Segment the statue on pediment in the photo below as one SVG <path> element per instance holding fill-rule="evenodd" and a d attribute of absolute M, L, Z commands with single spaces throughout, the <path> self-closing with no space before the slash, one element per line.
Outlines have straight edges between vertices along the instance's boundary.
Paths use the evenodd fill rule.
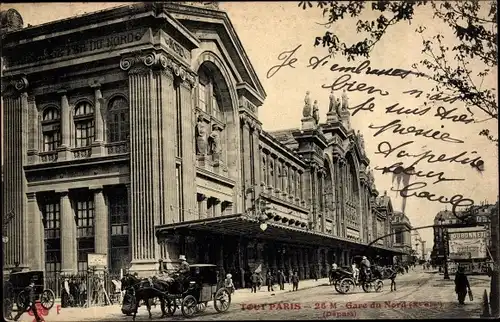
<path fill-rule="evenodd" d="M 340 117 L 341 113 L 341 103 L 340 98 L 338 98 L 336 99 L 335 110 L 338 116 L 339 115 Z"/>
<path fill-rule="evenodd" d="M 336 112 L 336 103 L 335 99 L 334 90 L 332 89 L 330 94 L 329 97 L 329 109 L 328 113 L 332 113 Z"/>
<path fill-rule="evenodd" d="M 308 91 L 307 90 L 306 95 L 304 101 L 303 113 L 303 117 L 306 118 L 311 117 L 311 103 L 310 92 Z"/>
<path fill-rule="evenodd" d="M 319 112 L 318 101 L 316 100 L 314 101 L 313 110 L 313 115 L 312 115 L 317 125 L 318 123 L 319 125 Z"/>
<path fill-rule="evenodd" d="M 202 117 L 198 117 L 197 123 L 195 127 L 196 147 L 196 154 L 199 155 L 204 155 L 206 154 L 207 144 L 206 139 L 207 141 L 206 134 L 206 126 L 204 121 Z"/>
<path fill-rule="evenodd" d="M 348 109 L 348 99 L 346 90 L 344 88 L 342 95 L 342 109 L 343 111 Z"/>

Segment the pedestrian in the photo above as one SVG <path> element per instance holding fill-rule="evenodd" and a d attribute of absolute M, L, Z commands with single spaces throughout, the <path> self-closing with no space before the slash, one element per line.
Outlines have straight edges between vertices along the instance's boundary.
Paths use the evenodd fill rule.
<path fill-rule="evenodd" d="M 292 281 L 293 287 L 292 291 L 297 291 L 298 289 L 299 281 L 299 277 L 297 271 L 295 271 L 292 276 Z"/>
<path fill-rule="evenodd" d="M 260 291 L 262 285 L 264 281 L 263 282 L 263 278 L 261 273 L 260 271 L 256 274 L 258 274 L 258 290 Z"/>
<path fill-rule="evenodd" d="M 231 274 L 227 274 L 224 282 L 225 288 L 229 290 L 230 294 L 233 294 L 234 292 L 234 286 Z"/>
<path fill-rule="evenodd" d="M 257 285 L 258 286 L 260 282 L 260 278 L 258 274 L 256 272 L 252 272 L 254 273 L 251 276 L 251 282 L 252 292 L 255 293 L 256 293 L 257 289 Z"/>
<path fill-rule="evenodd" d="M 460 305 L 464 305 L 465 303 L 465 298 L 467 294 L 467 290 L 470 294 L 472 292 L 471 291 L 468 279 L 466 275 L 465 276 L 465 271 L 464 267 L 460 266 L 459 265 L 457 272 L 455 276 L 455 292 L 457 293 L 458 301 Z"/>
<path fill-rule="evenodd" d="M 270 270 L 268 270 L 266 276 L 266 284 L 268 289 L 268 293 L 270 291 L 274 291 L 273 286 L 274 281 L 273 278 L 272 274 Z"/>
<path fill-rule="evenodd" d="M 289 284 L 293 284 L 292 283 L 293 270 L 290 268 L 288 272 L 288 278 Z"/>
<path fill-rule="evenodd" d="M 352 267 L 353 278 L 356 284 L 358 284 L 359 276 L 359 269 L 357 267 L 356 263 L 354 263 L 353 262 Z"/>
<path fill-rule="evenodd" d="M 284 290 L 285 277 L 284 273 L 280 270 L 278 270 L 278 282 L 280 289 L 280 290 Z"/>
<path fill-rule="evenodd" d="M 14 317 L 14 321 L 17 321 L 21 316 L 21 315 L 30 310 L 33 312 L 36 321 L 38 322 L 42 321 L 41 317 L 39 316 L 38 311 L 36 307 L 35 297 L 35 293 L 34 286 L 35 288 L 35 283 L 33 279 L 31 279 L 29 284 L 24 290 L 24 292 L 29 295 L 28 296 L 24 298 L 24 303 L 22 303 L 22 307 L 18 308 L 18 312 L 16 316 Z"/>

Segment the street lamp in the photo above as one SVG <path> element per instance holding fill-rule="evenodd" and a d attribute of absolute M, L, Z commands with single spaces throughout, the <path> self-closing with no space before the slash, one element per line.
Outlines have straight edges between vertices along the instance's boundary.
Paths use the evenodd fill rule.
<path fill-rule="evenodd" d="M 444 278 L 445 280 L 449 280 L 450 278 L 448 270 L 448 248 L 446 243 L 447 239 L 447 230 L 445 233 L 444 226 L 444 222 L 445 220 L 442 215 L 439 220 L 441 225 L 441 239 L 443 247 L 444 253 Z"/>

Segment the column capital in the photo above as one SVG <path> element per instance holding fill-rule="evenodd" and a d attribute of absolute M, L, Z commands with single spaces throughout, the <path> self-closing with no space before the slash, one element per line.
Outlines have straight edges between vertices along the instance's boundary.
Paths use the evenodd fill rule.
<path fill-rule="evenodd" d="M 28 199 L 28 201 L 32 201 L 36 200 L 36 192 L 30 192 L 26 193 L 26 195 Z"/>
<path fill-rule="evenodd" d="M 67 94 L 68 91 L 65 89 L 59 89 L 58 91 L 57 89 L 57 94 L 58 94 L 62 96 L 68 95 Z"/>
<path fill-rule="evenodd" d="M 8 79 L 3 79 L 2 82 L 2 96 L 8 96 L 23 93 L 27 91 L 29 87 L 29 83 L 27 78 L 26 75 L 19 75 Z"/>
<path fill-rule="evenodd" d="M 55 193 L 60 194 L 62 196 L 66 196 L 70 193 L 69 192 L 68 190 L 56 190 Z"/>
<path fill-rule="evenodd" d="M 93 191 L 98 192 L 103 190 L 103 186 L 95 185 L 97 186 L 91 186 L 90 185 L 89 190 Z"/>
<path fill-rule="evenodd" d="M 174 75 L 180 78 L 183 82 L 186 81 L 193 89 L 197 83 L 197 75 L 185 67 L 169 54 L 162 52 L 145 52 L 139 51 L 122 57 L 120 63 L 120 68 L 125 71 L 128 71 L 130 74 L 148 72 L 149 70 L 156 69 L 170 70 Z"/>
<path fill-rule="evenodd" d="M 95 80 L 91 82 L 89 82 L 89 86 L 92 88 L 97 90 L 100 89 L 101 85 L 99 81 Z"/>

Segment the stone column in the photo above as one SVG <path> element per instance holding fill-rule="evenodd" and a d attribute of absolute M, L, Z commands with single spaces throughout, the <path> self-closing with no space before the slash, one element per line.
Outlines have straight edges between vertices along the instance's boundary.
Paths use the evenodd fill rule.
<path fill-rule="evenodd" d="M 160 255 L 160 249 L 155 237 L 154 225 L 183 221 L 184 216 L 179 216 L 178 210 L 177 189 L 172 189 L 171 180 L 176 177 L 176 159 L 177 152 L 175 143 L 176 137 L 175 98 L 179 89 L 174 86 L 174 73 L 191 84 L 195 84 L 195 78 L 192 73 L 168 58 L 162 53 L 151 52 L 138 56 L 132 56 L 123 57 L 120 63 L 122 70 L 128 71 L 129 77 L 130 124 L 131 150 L 130 156 L 131 170 L 131 225 L 132 271 L 153 272 L 157 269 L 157 259 Z M 167 253 L 175 253 L 175 246 L 171 243 L 167 243 Z M 194 202 L 190 202 L 187 208 L 192 207 L 194 217 Z M 194 190 L 189 192 L 195 197 Z M 184 151 L 189 148 L 184 147 Z"/>
<path fill-rule="evenodd" d="M 71 128 L 70 124 L 72 119 L 70 108 L 67 96 L 67 92 L 64 90 L 62 90 L 57 93 L 61 96 L 61 141 L 61 145 L 58 149 L 58 160 L 70 160 L 72 156 L 69 150 L 71 144 L 70 140 L 71 136 Z"/>
<path fill-rule="evenodd" d="M 197 201 L 199 202 L 199 219 L 202 219 L 207 218 L 207 196 L 203 194 L 199 194 L 201 200 Z"/>
<path fill-rule="evenodd" d="M 249 121 L 245 115 L 241 115 L 240 119 L 241 127 L 241 132 L 243 144 L 241 148 L 242 149 L 243 165 L 242 173 L 243 177 L 244 187 L 244 196 L 245 200 L 244 207 L 245 212 L 252 207 L 252 199 L 253 195 L 252 193 L 248 193 L 247 189 L 252 188 L 251 175 L 252 175 L 251 162 L 250 158 L 251 158 L 250 134 L 250 130 Z"/>
<path fill-rule="evenodd" d="M 61 225 L 60 229 L 61 243 L 61 272 L 67 274 L 73 274 L 77 272 L 77 233 L 77 228 L 74 216 L 74 212 L 72 208 L 67 190 L 60 192 L 60 215 Z"/>
<path fill-rule="evenodd" d="M 299 249 L 298 250 L 298 263 L 300 275 L 300 280 L 305 279 L 306 274 L 305 273 L 305 267 L 303 257 L 303 249 L 301 248 Z"/>
<path fill-rule="evenodd" d="M 193 138 L 195 134 L 195 124 L 196 124 L 193 111 L 192 91 L 194 84 L 184 81 L 183 80 L 178 88 L 180 92 L 180 102 L 178 102 L 177 107 L 180 117 L 180 126 L 181 124 L 180 134 L 181 142 L 177 142 L 182 146 L 182 174 L 182 188 L 183 194 L 182 198 L 183 202 L 183 207 L 186 211 L 183 212 L 185 221 L 196 219 L 196 173 L 195 156 L 196 152 Z M 169 110 L 163 112 L 170 114 Z"/>
<path fill-rule="evenodd" d="M 26 93 L 28 85 L 26 78 L 20 78 L 14 80 L 6 89 L 2 94 L 3 103 L 2 105 L 3 131 L 2 135 L 4 168 L 4 186 L 2 190 L 3 196 L 3 200 L 9 202 L 3 202 L 3 215 L 14 213 L 11 221 L 5 226 L 5 236 L 10 239 L 4 246 L 4 268 L 13 267 L 15 262 L 19 262 L 21 268 L 27 268 L 29 263 L 28 219 L 27 214 L 27 184 L 22 166 L 27 164 L 28 130 L 29 130 L 28 119 L 28 97 Z M 6 85 L 4 81 L 2 85 Z"/>
<path fill-rule="evenodd" d="M 214 205 L 213 203 L 214 211 L 214 217 L 220 217 L 222 213 L 221 202 L 221 200 L 214 198 Z"/>
<path fill-rule="evenodd" d="M 252 132 L 253 140 L 252 139 L 253 148 L 253 153 L 252 158 L 253 162 L 254 180 L 253 185 L 254 183 L 254 192 L 255 190 L 254 199 L 256 199 L 259 197 L 261 190 L 261 182 L 263 181 L 261 175 L 262 170 L 261 169 L 261 156 L 259 148 L 260 132 L 257 124 Z"/>
<path fill-rule="evenodd" d="M 309 258 L 309 250 L 307 247 L 304 251 L 304 262 L 305 278 L 309 278 L 310 276 Z"/>
<path fill-rule="evenodd" d="M 95 139 L 92 145 L 92 156 L 101 156 L 105 154 L 105 149 L 104 144 L 105 140 L 104 135 L 104 116 L 106 107 L 102 106 L 103 102 L 102 95 L 100 87 L 100 84 L 92 84 L 91 86 L 94 90 L 94 98 L 95 96 L 94 102 L 95 110 L 94 108 L 95 126 Z"/>
<path fill-rule="evenodd" d="M 109 241 L 109 226 L 108 209 L 106 205 L 105 199 L 102 187 L 97 187 L 95 188 L 91 187 L 90 189 L 94 191 L 95 215 L 95 252 L 99 254 L 104 254 L 108 255 Z M 109 261 L 106 265 L 106 267 L 109 267 Z"/>
<path fill-rule="evenodd" d="M 36 197 L 36 193 L 27 193 L 28 207 L 28 212 L 29 224 L 28 222 L 29 232 L 30 256 L 29 265 L 31 270 L 44 270 L 44 258 L 42 257 L 44 249 L 44 236 L 41 234 L 43 230 L 42 215 L 39 209 Z"/>

